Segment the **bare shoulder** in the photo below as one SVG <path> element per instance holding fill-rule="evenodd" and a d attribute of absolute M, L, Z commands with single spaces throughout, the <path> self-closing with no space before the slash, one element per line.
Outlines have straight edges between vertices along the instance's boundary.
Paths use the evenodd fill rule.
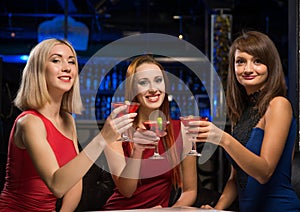
<path fill-rule="evenodd" d="M 17 122 L 17 127 L 19 127 L 21 129 L 40 127 L 44 125 L 43 124 L 42 120 L 38 117 L 32 114 L 28 114 L 20 118 Z"/>
<path fill-rule="evenodd" d="M 284 120 L 283 118 L 285 117 L 289 119 L 291 118 L 293 113 L 292 106 L 290 102 L 287 98 L 280 96 L 273 98 L 270 102 L 269 106 L 266 112 L 266 117 L 280 117 Z"/>
<path fill-rule="evenodd" d="M 43 121 L 38 117 L 32 114 L 27 114 L 19 119 L 16 124 L 15 134 L 14 135 L 14 141 L 17 146 L 21 148 L 25 148 L 26 144 L 30 141 L 34 139 L 31 138 L 45 138 L 46 136 L 46 130 Z"/>
<path fill-rule="evenodd" d="M 270 101 L 270 105 L 269 105 L 272 110 L 272 108 L 275 109 L 285 109 L 292 110 L 292 107 L 290 102 L 287 98 L 280 96 L 278 96 L 274 98 Z"/>

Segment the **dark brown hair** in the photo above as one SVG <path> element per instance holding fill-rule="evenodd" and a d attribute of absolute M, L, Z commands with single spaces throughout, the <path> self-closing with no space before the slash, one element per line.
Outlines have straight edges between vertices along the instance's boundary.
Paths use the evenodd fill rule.
<path fill-rule="evenodd" d="M 259 115 L 262 116 L 264 115 L 270 102 L 274 97 L 279 96 L 286 96 L 287 89 L 283 70 L 279 54 L 274 44 L 270 38 L 266 35 L 260 32 L 254 31 L 249 31 L 247 32 L 242 32 L 242 34 L 234 40 L 231 46 L 229 54 L 229 69 L 228 74 L 226 95 L 228 116 L 232 123 L 232 124 L 236 124 L 240 117 L 243 111 L 246 106 L 248 97 L 245 89 L 237 80 L 235 74 L 235 54 L 236 50 L 247 53 L 259 59 L 262 63 L 266 65 L 268 70 L 268 77 L 263 88 L 260 92 L 256 106 L 258 110 Z"/>

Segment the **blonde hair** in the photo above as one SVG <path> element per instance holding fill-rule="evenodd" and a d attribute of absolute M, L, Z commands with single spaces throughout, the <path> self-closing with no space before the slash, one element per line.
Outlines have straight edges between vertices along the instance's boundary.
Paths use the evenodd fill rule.
<path fill-rule="evenodd" d="M 62 100 L 61 109 L 67 112 L 81 114 L 83 108 L 80 91 L 77 55 L 74 49 L 70 43 L 66 40 L 52 39 L 48 39 L 41 42 L 34 47 L 31 51 L 27 62 L 25 67 L 23 71 L 21 83 L 16 97 L 14 101 L 15 106 L 21 110 L 36 109 L 43 107 L 46 103 L 50 101 L 50 97 L 48 92 L 45 75 L 46 69 L 46 65 L 50 52 L 54 46 L 61 44 L 65 45 L 69 47 L 73 53 L 75 57 L 75 63 L 77 70 L 77 74 L 75 79 L 74 84 L 70 90 L 64 94 Z"/>

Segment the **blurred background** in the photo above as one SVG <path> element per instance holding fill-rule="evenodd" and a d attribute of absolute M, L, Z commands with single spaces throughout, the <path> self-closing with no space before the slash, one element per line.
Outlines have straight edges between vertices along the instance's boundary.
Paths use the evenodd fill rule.
<path fill-rule="evenodd" d="M 223 13 L 232 15 L 232 21 L 231 32 L 233 35 L 243 29 L 253 29 L 262 31 L 270 35 L 277 44 L 284 60 L 286 60 L 288 43 L 288 6 L 290 1 L 286 0 L 206 0 L 92 0 L 46 0 L 42 1 L 36 0 L 2 0 L 0 4 L 0 54 L 27 54 L 32 47 L 44 33 L 52 33 L 60 31 L 64 34 L 64 16 L 69 17 L 68 22 L 69 33 L 68 37 L 78 35 L 78 42 L 83 44 L 76 49 L 81 50 L 80 55 L 91 55 L 103 45 L 117 39 L 131 34 L 152 32 L 159 33 L 163 33 L 176 36 L 182 35 L 184 39 L 191 43 L 204 52 L 209 52 L 210 36 L 211 15 Z M 86 42 L 79 40 L 80 35 Z M 53 22 L 48 24 L 44 22 Z"/>
<path fill-rule="evenodd" d="M 68 39 L 74 46 L 78 55 L 81 70 L 89 58 L 102 47 L 118 39 L 131 35 L 145 33 L 161 33 L 174 36 L 187 41 L 196 47 L 206 55 L 214 66 L 220 77 L 224 86 L 226 85 L 227 65 L 227 54 L 231 41 L 243 30 L 256 30 L 266 33 L 274 42 L 280 54 L 284 68 L 288 86 L 290 98 L 295 110 L 295 115 L 299 118 L 299 68 L 299 25 L 299 0 L 294 0 L 42 0 L 0 0 L 0 127 L 1 179 L 4 175 L 8 138 L 13 120 L 20 112 L 11 104 L 20 83 L 20 77 L 30 51 L 38 42 L 48 37 L 58 37 Z M 102 122 L 110 112 L 110 103 L 114 100 L 112 96 L 114 91 L 124 80 L 126 67 L 130 61 L 124 61 L 117 66 L 110 70 L 106 70 L 110 62 L 100 57 L 98 61 L 94 61 L 93 72 L 82 72 L 80 81 L 87 111 L 80 117 L 76 117 L 79 121 L 79 128 L 85 136 L 83 140 L 87 140 L 96 129 L 90 126 L 89 120 L 95 115 L 100 128 Z M 214 101 L 219 101 L 219 93 L 213 93 L 213 99 L 209 99 L 206 87 L 200 80 L 194 77 L 192 72 L 177 62 L 163 60 L 166 70 L 182 79 L 185 85 L 176 84 L 171 85 L 172 91 L 178 94 L 170 98 L 172 118 L 179 117 L 178 102 L 188 103 L 189 99 L 181 93 L 184 86 L 191 90 L 196 97 L 199 104 L 200 113 L 209 116 L 212 120 L 217 119 L 221 111 L 209 105 Z M 204 187 L 217 191 L 221 191 L 228 176 L 222 150 L 218 150 L 210 162 L 198 168 Z M 97 96 L 89 95 L 89 90 L 98 89 Z"/>

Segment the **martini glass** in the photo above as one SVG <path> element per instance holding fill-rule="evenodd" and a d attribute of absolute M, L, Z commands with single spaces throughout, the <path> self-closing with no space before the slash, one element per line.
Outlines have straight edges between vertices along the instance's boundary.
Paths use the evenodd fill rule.
<path fill-rule="evenodd" d="M 208 119 L 207 117 L 195 116 L 190 115 L 188 116 L 181 116 L 180 119 L 184 126 L 187 127 L 189 126 L 189 122 L 194 121 L 207 121 Z M 196 142 L 192 142 L 192 148 L 187 154 L 187 155 L 194 156 L 201 156 L 201 153 L 198 152 L 196 146 Z"/>
<path fill-rule="evenodd" d="M 157 120 L 148 120 L 144 122 L 143 123 L 146 129 L 155 132 L 158 137 L 164 137 L 166 134 L 166 132 L 165 132 L 167 125 L 171 122 L 167 121 L 162 121 L 164 120 L 160 117 L 158 117 Z M 158 141 L 155 145 L 155 150 L 153 154 L 149 159 L 164 159 L 164 157 L 159 154 L 158 147 Z"/>
<path fill-rule="evenodd" d="M 127 105 L 127 109 L 123 111 L 121 111 L 118 115 L 118 117 L 122 116 L 127 114 L 136 112 L 139 107 L 140 104 L 136 102 L 132 102 L 126 101 L 124 102 L 114 102 L 111 104 L 114 109 L 121 106 L 126 105 Z M 122 141 L 127 142 L 131 141 L 131 140 L 128 135 L 128 131 L 127 131 L 123 133 L 122 132 L 120 140 L 119 138 L 118 141 Z"/>

